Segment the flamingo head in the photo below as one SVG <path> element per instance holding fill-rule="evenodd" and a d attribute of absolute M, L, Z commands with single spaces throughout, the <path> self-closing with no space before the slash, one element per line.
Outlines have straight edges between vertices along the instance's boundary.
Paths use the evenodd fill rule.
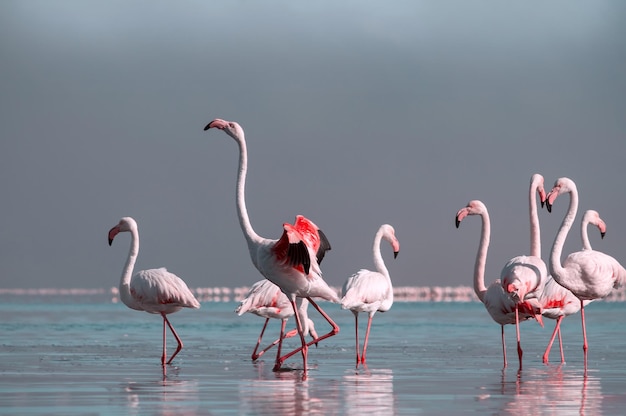
<path fill-rule="evenodd" d="M 117 234 L 121 232 L 128 232 L 132 230 L 137 228 L 136 221 L 131 217 L 125 217 L 120 220 L 118 224 L 109 230 L 108 236 L 108 240 L 110 247 L 114 239 Z"/>
<path fill-rule="evenodd" d="M 394 254 L 394 260 L 399 253 L 400 248 L 400 244 L 395 234 L 395 230 L 392 226 L 388 224 L 384 224 L 381 228 L 383 232 L 383 237 L 392 247 Z"/>
<path fill-rule="evenodd" d="M 576 185 L 570 178 L 563 177 L 556 180 L 554 186 L 551 191 L 547 194 L 546 199 L 546 206 L 549 212 L 551 212 L 553 203 L 559 195 L 566 193 L 571 192 L 576 189 Z"/>
<path fill-rule="evenodd" d="M 471 200 L 467 205 L 467 206 L 458 211 L 456 215 L 455 222 L 456 227 L 458 228 L 462 220 L 469 215 L 478 215 L 482 214 L 486 211 L 486 207 L 481 201 L 477 200 Z"/>
<path fill-rule="evenodd" d="M 230 136 L 236 140 L 241 141 L 244 137 L 244 132 L 241 126 L 236 122 L 219 119 L 215 119 L 209 123 L 205 126 L 204 131 L 206 131 L 212 128 L 216 128 L 225 132 Z"/>
<path fill-rule="evenodd" d="M 601 234 L 601 238 L 604 238 L 606 231 L 606 223 L 602 219 L 597 211 L 589 209 L 585 212 L 583 220 L 598 227 Z"/>

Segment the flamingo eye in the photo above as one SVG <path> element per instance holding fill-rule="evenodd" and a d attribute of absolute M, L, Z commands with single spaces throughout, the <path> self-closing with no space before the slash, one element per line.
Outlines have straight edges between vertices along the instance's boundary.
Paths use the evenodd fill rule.
<path fill-rule="evenodd" d="M 230 122 L 232 123 L 229 123 L 229 127 L 232 128 L 234 128 L 234 123 Z"/>

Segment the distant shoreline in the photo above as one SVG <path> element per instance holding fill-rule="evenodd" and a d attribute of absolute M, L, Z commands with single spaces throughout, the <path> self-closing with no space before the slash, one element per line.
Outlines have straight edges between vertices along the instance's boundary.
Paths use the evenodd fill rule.
<path fill-rule="evenodd" d="M 394 301 L 401 302 L 479 302 L 471 286 L 400 286 L 394 288 Z M 110 295 L 112 302 L 117 302 L 118 291 L 117 287 L 88 289 L 84 288 L 0 288 L 0 295 L 25 296 L 77 296 Z M 235 288 L 223 287 L 206 287 L 190 288 L 200 302 L 221 302 L 240 301 L 250 289 L 249 285 Z M 626 301 L 626 286 L 612 291 L 610 295 L 603 300 L 609 302 L 619 302 Z M 340 294 L 341 288 L 334 288 Z"/>

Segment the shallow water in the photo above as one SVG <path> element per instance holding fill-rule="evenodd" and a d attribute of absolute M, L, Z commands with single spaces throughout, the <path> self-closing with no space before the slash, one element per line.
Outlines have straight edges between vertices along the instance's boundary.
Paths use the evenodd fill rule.
<path fill-rule="evenodd" d="M 206 415 L 210 414 L 275 415 L 320 414 L 376 415 L 405 414 L 445 415 L 454 413 L 559 415 L 568 414 L 609 415 L 622 414 L 626 401 L 626 339 L 622 320 L 626 313 L 626 303 L 593 303 L 586 309 L 589 343 L 589 371 L 583 372 L 582 339 L 579 314 L 564 320 L 562 326 L 567 364 L 561 366 L 557 344 L 553 350 L 550 365 L 543 365 L 541 358 L 555 322 L 546 319 L 546 329 L 533 322 L 522 323 L 523 370 L 518 371 L 514 326 L 506 327 L 509 367 L 503 370 L 499 326 L 492 321 L 480 303 L 395 303 L 389 312 L 375 316 L 369 348 L 367 368 L 355 369 L 353 314 L 327 302 L 320 304 L 341 326 L 341 332 L 309 350 L 309 375 L 302 381 L 302 359 L 298 353 L 286 362 L 287 371 L 273 372 L 274 348 L 254 364 L 249 358 L 264 320 L 249 314 L 239 317 L 233 311 L 237 303 L 203 303 L 201 310 L 184 310 L 169 317 L 186 345 L 163 375 L 160 363 L 162 326 L 160 317 L 131 310 L 102 296 L 81 297 L 23 296 L 1 296 L 0 301 L 0 414 L 48 414 L 52 415 L 101 414 Z M 278 333 L 279 322 L 271 322 L 264 338 L 270 342 Z M 309 313 L 321 335 L 327 326 L 311 308 Z M 169 354 L 173 353 L 174 339 L 168 336 Z M 285 346 L 296 347 L 295 339 L 288 339 Z"/>

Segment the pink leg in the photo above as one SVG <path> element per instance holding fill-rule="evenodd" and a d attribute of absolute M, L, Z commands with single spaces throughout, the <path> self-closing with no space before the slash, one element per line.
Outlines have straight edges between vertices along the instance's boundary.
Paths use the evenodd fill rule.
<path fill-rule="evenodd" d="M 281 365 L 279 361 L 282 350 L 282 342 L 285 337 L 284 335 L 284 331 L 286 324 L 287 320 L 283 319 L 282 321 L 281 319 L 281 328 L 279 336 L 279 339 L 272 344 L 278 343 L 276 359 L 275 360 L 275 364 L 274 371 L 277 371 L 277 365 L 279 369 Z M 267 348 L 269 349 L 271 346 Z"/>
<path fill-rule="evenodd" d="M 584 309 L 583 302 L 581 299 L 581 318 L 582 324 L 583 340 L 584 362 L 584 366 L 585 372 L 586 374 L 587 366 L 587 356 L 588 346 L 586 334 L 585 320 L 584 315 Z"/>
<path fill-rule="evenodd" d="M 168 361 L 167 364 L 171 364 L 172 361 L 178 353 L 182 350 L 183 346 L 182 340 L 180 338 L 167 318 L 165 314 L 162 314 L 163 318 L 164 318 L 164 322 L 166 322 L 170 329 L 178 344 L 176 351 L 174 353 Z M 164 357 L 165 355 L 165 329 L 164 331 Z"/>
<path fill-rule="evenodd" d="M 562 339 L 560 328 L 559 327 L 558 335 L 560 350 L 561 360 L 561 364 L 565 363 L 563 348 L 563 344 Z"/>
<path fill-rule="evenodd" d="M 557 333 L 559 334 L 559 341 L 560 339 L 560 326 L 563 316 L 559 316 L 556 321 L 555 328 L 553 332 L 548 345 L 544 353 L 543 358 L 543 362 L 544 364 L 548 364 L 549 360 L 549 354 L 551 349 Z M 562 344 L 561 346 L 561 351 L 562 349 Z"/>
<path fill-rule="evenodd" d="M 521 371 L 522 367 L 522 360 L 523 352 L 521 346 L 521 340 L 519 326 L 518 306 L 517 305 L 515 310 L 516 316 L 516 328 L 517 342 L 517 346 L 519 361 L 519 368 Z"/>
<path fill-rule="evenodd" d="M 287 354 L 281 357 L 281 364 L 287 359 L 293 355 L 299 352 L 304 348 L 307 348 L 311 345 L 316 344 L 320 341 L 332 336 L 336 335 L 339 331 L 339 326 L 319 307 L 315 301 L 309 297 L 307 297 L 310 303 L 327 321 L 332 327 L 331 331 L 326 334 L 314 339 L 307 343 L 303 343 L 303 347 L 299 347 Z M 297 318 L 297 324 L 299 319 L 297 311 L 295 315 Z M 300 327 L 300 332 L 303 340 L 304 338 L 301 332 L 301 325 Z"/>
<path fill-rule="evenodd" d="M 263 335 L 269 321 L 269 318 L 266 318 L 264 325 L 258 338 L 257 343 L 255 347 L 251 356 L 251 359 L 254 361 L 258 359 L 259 357 L 265 353 L 267 349 L 263 350 L 259 353 L 257 354 L 258 349 L 262 340 Z M 275 344 L 272 344 L 268 349 L 273 345 Z"/>
<path fill-rule="evenodd" d="M 355 329 L 356 349 L 356 364 L 357 368 L 360 362 L 360 351 L 359 344 L 358 323 L 358 312 L 353 311 L 355 318 Z"/>
<path fill-rule="evenodd" d="M 508 366 L 506 352 L 506 347 L 505 338 L 504 325 L 501 325 L 501 338 L 502 342 L 503 358 L 503 368 L 505 368 Z"/>
<path fill-rule="evenodd" d="M 303 332 L 302 325 L 295 300 L 291 299 L 290 298 L 290 302 L 294 311 L 294 315 L 296 322 L 296 326 L 298 330 L 300 337 L 302 346 L 281 357 L 277 359 L 273 370 L 278 371 L 282 365 L 285 360 L 290 357 L 296 353 L 301 351 L 303 359 L 303 379 L 306 379 L 307 371 L 307 367 L 308 345 L 305 340 Z"/>
<path fill-rule="evenodd" d="M 363 350 L 361 356 L 361 363 L 364 364 L 366 363 L 366 353 L 369 337 L 371 326 L 372 321 L 373 317 L 373 313 L 369 315 L 367 328 L 365 337 Z"/>
<path fill-rule="evenodd" d="M 166 315 L 162 314 L 163 320 L 163 347 L 161 361 L 163 367 L 165 365 L 166 355 L 166 321 L 165 316 Z"/>

